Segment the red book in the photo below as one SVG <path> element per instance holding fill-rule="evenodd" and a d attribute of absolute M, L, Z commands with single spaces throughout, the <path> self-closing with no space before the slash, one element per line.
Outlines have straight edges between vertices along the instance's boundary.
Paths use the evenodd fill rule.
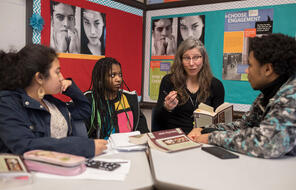
<path fill-rule="evenodd" d="M 183 131 L 179 128 L 174 128 L 176 129 L 171 129 L 159 131 L 151 132 L 152 133 L 147 133 L 148 139 L 148 143 L 151 149 L 152 148 L 157 149 L 161 151 L 168 152 L 172 152 L 184 150 L 188 149 L 193 148 L 201 147 L 203 145 L 199 143 L 197 143 L 188 138 Z"/>

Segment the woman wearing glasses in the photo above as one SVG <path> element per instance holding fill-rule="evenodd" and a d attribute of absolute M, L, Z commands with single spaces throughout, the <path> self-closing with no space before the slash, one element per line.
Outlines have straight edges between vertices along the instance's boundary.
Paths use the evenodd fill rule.
<path fill-rule="evenodd" d="M 194 118 L 193 117 L 193 112 L 198 106 L 202 102 L 215 108 L 215 109 L 224 102 L 224 88 L 222 83 L 212 75 L 208 57 L 206 50 L 202 42 L 193 37 L 190 37 L 181 43 L 177 50 L 170 74 L 164 76 L 161 82 L 160 87 L 158 101 L 154 113 L 154 123 L 160 130 L 176 128 L 179 127 L 187 134 L 192 130 Z"/>

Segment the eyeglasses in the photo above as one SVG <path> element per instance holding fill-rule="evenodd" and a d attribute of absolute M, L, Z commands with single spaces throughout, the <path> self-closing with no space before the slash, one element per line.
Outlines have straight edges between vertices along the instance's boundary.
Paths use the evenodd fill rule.
<path fill-rule="evenodd" d="M 193 62 L 197 62 L 198 60 L 202 58 L 202 56 L 193 56 L 192 58 L 188 56 L 184 56 L 183 58 L 182 56 L 183 61 L 189 63 L 192 59 Z"/>

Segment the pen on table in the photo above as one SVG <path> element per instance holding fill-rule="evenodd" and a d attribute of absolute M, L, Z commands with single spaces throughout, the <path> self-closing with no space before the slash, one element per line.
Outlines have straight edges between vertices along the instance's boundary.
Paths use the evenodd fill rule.
<path fill-rule="evenodd" d="M 117 161 L 111 163 L 128 163 L 128 161 L 120 161 L 116 162 Z"/>

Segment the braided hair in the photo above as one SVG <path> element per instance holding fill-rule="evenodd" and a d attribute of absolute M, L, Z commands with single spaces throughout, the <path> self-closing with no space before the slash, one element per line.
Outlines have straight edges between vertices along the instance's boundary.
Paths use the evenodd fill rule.
<path fill-rule="evenodd" d="M 92 114 L 89 132 L 89 136 L 96 138 L 108 138 L 112 132 L 117 124 L 117 118 L 115 112 L 116 110 L 110 102 L 109 97 L 115 92 L 111 92 L 109 85 L 109 77 L 112 72 L 112 65 L 119 65 L 121 70 L 121 64 L 115 59 L 110 57 L 106 57 L 97 61 L 93 69 L 90 89 L 88 89 L 92 91 Z M 119 91 L 119 97 L 121 97 L 121 91 Z M 96 131 L 98 133 L 93 133 Z"/>

